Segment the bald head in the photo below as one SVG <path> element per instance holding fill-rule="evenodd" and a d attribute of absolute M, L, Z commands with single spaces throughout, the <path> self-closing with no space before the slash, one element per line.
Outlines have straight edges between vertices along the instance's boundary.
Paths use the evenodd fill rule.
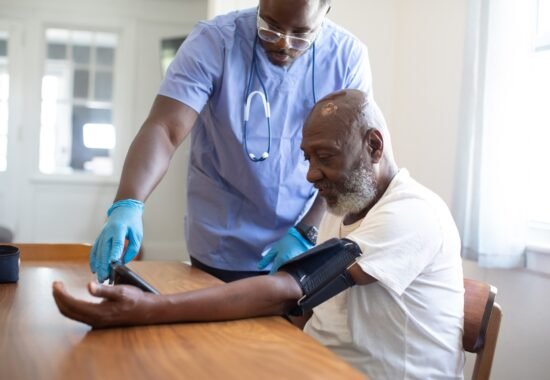
<path fill-rule="evenodd" d="M 397 170 L 391 148 L 390 136 L 383 116 L 376 103 L 360 90 L 345 90 L 330 94 L 317 103 L 306 120 L 303 130 L 302 150 L 310 164 L 307 179 L 315 185 L 327 202 L 328 209 L 336 214 L 360 216 L 367 212 L 386 189 Z"/>
<path fill-rule="evenodd" d="M 339 133 L 343 133 L 348 134 L 354 129 L 362 135 L 370 129 L 376 129 L 382 134 L 387 149 L 390 150 L 390 137 L 384 117 L 374 100 L 368 99 L 367 94 L 359 90 L 349 89 L 329 94 L 318 102 L 311 111 L 304 125 L 304 134 L 310 129 L 323 128 L 321 124 L 328 123 L 338 126 Z"/>

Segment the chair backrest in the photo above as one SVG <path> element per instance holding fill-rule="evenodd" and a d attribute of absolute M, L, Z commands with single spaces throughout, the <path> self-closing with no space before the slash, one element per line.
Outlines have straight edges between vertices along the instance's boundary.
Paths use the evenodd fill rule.
<path fill-rule="evenodd" d="M 494 286 L 486 283 L 470 279 L 464 279 L 465 296 L 464 301 L 464 323 L 463 346 L 465 351 L 476 354 L 476 359 L 472 376 L 472 380 L 487 380 L 489 379 L 502 316 L 502 312 L 500 306 L 494 302 L 497 290 Z"/>
<path fill-rule="evenodd" d="M 21 260 L 26 261 L 88 261 L 89 254 L 91 249 L 91 245 L 82 243 L 10 243 L 19 248 Z"/>

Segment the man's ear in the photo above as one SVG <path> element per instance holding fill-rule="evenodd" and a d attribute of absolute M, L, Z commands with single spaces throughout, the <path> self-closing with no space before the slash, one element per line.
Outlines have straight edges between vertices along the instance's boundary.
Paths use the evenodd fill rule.
<path fill-rule="evenodd" d="M 372 163 L 376 164 L 380 161 L 383 155 L 384 142 L 383 137 L 380 131 L 374 128 L 372 128 L 367 131 L 365 138 L 367 145 L 369 154 L 371 157 Z"/>

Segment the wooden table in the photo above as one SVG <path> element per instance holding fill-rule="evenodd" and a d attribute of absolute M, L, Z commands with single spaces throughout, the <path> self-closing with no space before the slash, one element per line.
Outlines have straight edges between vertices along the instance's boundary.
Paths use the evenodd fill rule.
<path fill-rule="evenodd" d="M 52 296 L 51 285 L 54 280 L 62 280 L 73 295 L 91 300 L 84 286 L 92 277 L 86 263 L 59 261 L 22 261 L 19 284 L 0 284 L 0 380 L 36 379 L 99 379 L 103 380 L 166 379 L 240 379 L 266 380 L 271 379 L 364 379 L 362 375 L 334 354 L 280 317 L 257 318 L 232 322 L 192 323 L 95 330 L 86 325 L 67 319 L 60 314 Z M 164 294 L 200 288 L 217 284 L 218 280 L 197 269 L 175 262 L 134 262 L 129 266 Z"/>

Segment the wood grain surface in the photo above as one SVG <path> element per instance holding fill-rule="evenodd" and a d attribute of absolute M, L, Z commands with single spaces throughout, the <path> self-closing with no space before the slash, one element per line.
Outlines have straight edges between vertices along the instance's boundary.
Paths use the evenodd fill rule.
<path fill-rule="evenodd" d="M 280 317 L 256 318 L 230 322 L 202 323 L 190 323 L 98 330 L 91 330 L 89 326 L 67 319 L 59 313 L 51 293 L 51 285 L 54 280 L 62 280 L 73 295 L 91 300 L 84 286 L 93 278 L 86 263 L 70 261 L 36 261 L 22 260 L 19 283 L 15 284 L 0 284 L 0 380 L 37 379 L 194 379 L 262 379 L 363 379 L 364 376 L 328 350 Z M 146 280 L 163 293 L 171 293 L 216 285 L 220 281 L 199 270 L 177 262 L 149 262 L 134 262 L 130 266 Z"/>

